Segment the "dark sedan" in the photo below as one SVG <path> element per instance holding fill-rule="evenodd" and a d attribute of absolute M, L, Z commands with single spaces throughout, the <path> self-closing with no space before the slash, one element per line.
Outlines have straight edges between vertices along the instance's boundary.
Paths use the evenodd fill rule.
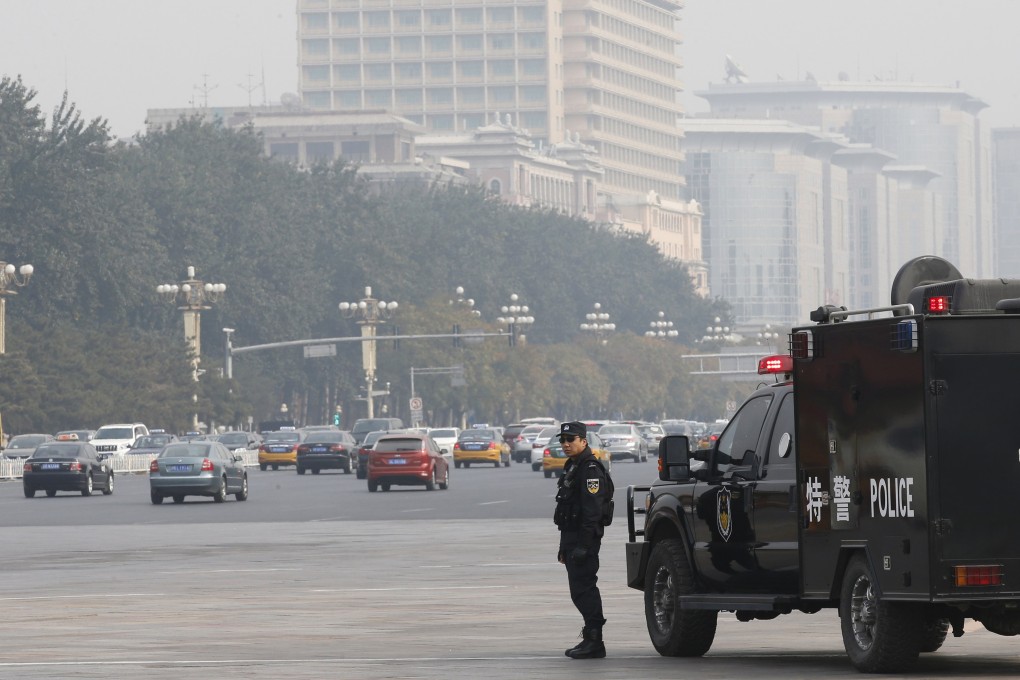
<path fill-rule="evenodd" d="M 358 444 L 352 435 L 346 431 L 315 430 L 308 433 L 297 449 L 297 461 L 296 466 L 297 474 L 302 475 L 308 470 L 317 475 L 323 469 L 342 469 L 345 474 L 349 474 L 357 467 Z"/>
<path fill-rule="evenodd" d="M 138 437 L 128 451 L 129 454 L 136 455 L 156 455 L 167 444 L 177 441 L 179 440 L 175 435 L 167 433 L 157 433 Z"/>
<path fill-rule="evenodd" d="M 47 496 L 52 497 L 59 491 L 78 491 L 83 496 L 91 496 L 95 489 L 100 488 L 105 496 L 112 494 L 114 489 L 114 472 L 107 462 L 100 460 L 94 447 L 90 443 L 73 441 L 59 442 L 54 441 L 39 445 L 31 457 L 26 460 L 23 470 L 23 485 L 25 498 L 33 498 L 37 490 L 44 490 Z"/>
<path fill-rule="evenodd" d="M 224 502 L 229 494 L 234 494 L 237 501 L 245 501 L 248 497 L 248 478 L 241 455 L 230 452 L 222 443 L 207 440 L 169 443 L 150 465 L 149 475 L 151 503 L 160 504 L 166 496 L 172 497 L 175 503 L 182 503 L 187 495 L 211 496 L 215 502 Z"/>

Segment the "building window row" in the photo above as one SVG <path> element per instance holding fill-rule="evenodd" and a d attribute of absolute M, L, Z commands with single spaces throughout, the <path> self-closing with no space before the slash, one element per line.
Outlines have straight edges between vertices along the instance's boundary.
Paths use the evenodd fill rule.
<path fill-rule="evenodd" d="M 667 174 L 677 174 L 677 159 L 663 156 L 618 145 L 608 142 L 603 142 L 602 149 L 602 161 L 615 161 L 636 167 Z"/>
<path fill-rule="evenodd" d="M 613 16 L 594 11 L 590 11 L 586 13 L 587 24 L 592 27 L 601 29 L 615 36 L 633 43 L 647 46 L 656 51 L 672 55 L 677 53 L 677 48 L 681 43 L 671 31 L 669 36 L 642 27 Z"/>
<path fill-rule="evenodd" d="M 596 6 L 603 5 L 614 10 L 616 14 L 629 16 L 648 24 L 660 27 L 669 31 L 675 31 L 677 16 L 673 11 L 657 7 L 649 3 L 638 0 L 597 0 Z"/>
<path fill-rule="evenodd" d="M 675 80 L 678 63 L 659 58 L 643 52 L 596 37 L 587 37 L 585 41 L 588 48 L 592 53 L 600 54 L 617 62 L 656 74 L 669 81 Z"/>
<path fill-rule="evenodd" d="M 605 172 L 603 186 L 621 189 L 643 195 L 653 189 L 663 197 L 676 200 L 680 199 L 681 188 L 679 184 L 650 178 L 646 176 L 607 166 Z"/>
<path fill-rule="evenodd" d="M 506 82 L 544 80 L 546 76 L 546 63 L 544 59 L 534 60 L 507 60 L 491 59 L 454 62 L 450 61 L 365 63 L 346 63 L 334 65 L 332 69 L 333 83 L 337 85 L 351 85 L 365 83 L 376 85 L 421 83 L 426 81 L 431 83 L 480 82 L 485 80 Z M 323 85 L 329 85 L 329 66 L 303 66 L 302 73 L 304 83 Z M 546 89 L 541 85 L 535 85 L 526 90 L 530 93 L 538 92 L 537 88 Z M 528 101 L 538 101 L 532 97 Z"/>
<path fill-rule="evenodd" d="M 457 35 L 455 41 L 453 36 L 416 36 L 336 38 L 329 41 L 322 39 L 307 39 L 302 41 L 302 54 L 305 59 L 313 61 L 319 60 L 323 61 L 345 59 L 354 59 L 362 56 L 374 59 L 413 58 L 440 56 L 467 56 L 544 54 L 547 50 L 546 35 L 543 31 L 517 34 L 501 33 Z M 332 45 L 332 56 L 330 52 L 330 41 Z"/>
<path fill-rule="evenodd" d="M 659 80 L 640 76 L 628 71 L 601 64 L 590 64 L 596 69 L 592 73 L 592 77 L 598 77 L 605 81 L 642 95 L 661 100 L 667 103 L 674 103 L 678 101 L 680 93 L 679 88 L 665 84 Z"/>
<path fill-rule="evenodd" d="M 480 7 L 420 9 L 364 9 L 352 7 L 351 11 L 321 12 L 302 12 L 300 16 L 300 28 L 303 35 L 380 31 L 425 30 L 441 31 L 493 27 L 503 29 L 543 27 L 547 23 L 545 6 L 540 5 L 518 7 L 502 6 L 484 8 Z"/>
<path fill-rule="evenodd" d="M 665 126 L 675 126 L 677 119 L 677 110 L 669 109 L 638 101 L 630 97 L 621 96 L 607 91 L 590 90 L 595 100 L 593 103 L 601 105 L 611 110 L 640 118 L 645 121 L 653 121 Z"/>
<path fill-rule="evenodd" d="M 672 134 L 655 130 L 607 116 L 590 116 L 588 122 L 590 128 L 619 138 L 629 140 L 643 145 L 647 147 L 659 149 L 662 153 L 668 154 L 675 160 L 682 157 L 682 137 L 678 134 Z"/>

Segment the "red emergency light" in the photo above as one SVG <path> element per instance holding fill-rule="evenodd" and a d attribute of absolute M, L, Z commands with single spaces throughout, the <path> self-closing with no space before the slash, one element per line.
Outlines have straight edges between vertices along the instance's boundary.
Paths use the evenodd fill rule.
<path fill-rule="evenodd" d="M 774 355 L 760 359 L 758 363 L 758 371 L 758 375 L 791 373 L 793 369 L 793 358 L 789 355 Z"/>
<path fill-rule="evenodd" d="M 934 296 L 926 299 L 926 311 L 931 314 L 946 314 L 950 313 L 951 300 L 951 296 Z"/>

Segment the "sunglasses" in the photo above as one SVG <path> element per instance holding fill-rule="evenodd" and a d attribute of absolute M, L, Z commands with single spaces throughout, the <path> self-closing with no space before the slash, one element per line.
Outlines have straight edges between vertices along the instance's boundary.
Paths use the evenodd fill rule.
<path fill-rule="evenodd" d="M 567 443 L 575 441 L 579 437 L 572 435 L 565 435 L 559 437 L 560 443 Z"/>

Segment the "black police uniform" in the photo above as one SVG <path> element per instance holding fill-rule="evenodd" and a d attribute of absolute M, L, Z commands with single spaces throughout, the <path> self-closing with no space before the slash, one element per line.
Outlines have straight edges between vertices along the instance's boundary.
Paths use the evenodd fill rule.
<path fill-rule="evenodd" d="M 560 530 L 559 554 L 566 566 L 571 599 L 583 617 L 585 640 L 596 639 L 601 647 L 601 630 L 605 622 L 600 593 L 596 584 L 599 565 L 599 551 L 604 530 L 602 523 L 603 507 L 608 500 L 608 487 L 604 470 L 594 456 L 589 446 L 575 459 L 568 460 L 558 481 L 557 505 L 554 520 Z"/>

